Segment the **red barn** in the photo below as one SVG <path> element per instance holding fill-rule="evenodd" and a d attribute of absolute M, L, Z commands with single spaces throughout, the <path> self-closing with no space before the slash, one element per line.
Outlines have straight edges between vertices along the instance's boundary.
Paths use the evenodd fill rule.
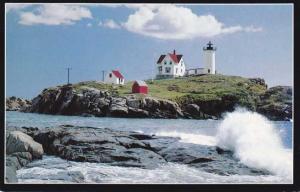
<path fill-rule="evenodd" d="M 135 81 L 132 86 L 132 93 L 140 93 L 147 94 L 148 92 L 148 85 L 143 81 Z"/>

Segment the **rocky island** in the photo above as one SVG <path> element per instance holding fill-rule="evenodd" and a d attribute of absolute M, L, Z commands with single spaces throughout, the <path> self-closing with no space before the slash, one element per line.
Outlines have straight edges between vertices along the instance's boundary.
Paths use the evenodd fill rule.
<path fill-rule="evenodd" d="M 288 120 L 292 118 L 292 87 L 280 86 L 268 88 L 263 79 L 249 79 L 241 77 L 218 75 L 204 75 L 177 79 L 166 79 L 147 81 L 150 90 L 148 95 L 130 93 L 131 81 L 122 86 L 118 86 L 95 81 L 90 81 L 58 86 L 45 89 L 37 96 L 30 101 L 14 97 L 6 98 L 6 110 L 56 115 L 68 115 L 106 117 L 139 118 L 157 118 L 174 119 L 178 118 L 193 119 L 221 119 L 224 113 L 232 111 L 239 106 L 263 114 L 271 120 Z M 177 163 L 206 172 L 222 176 L 237 175 L 260 176 L 273 174 L 265 169 L 250 167 L 240 162 L 235 156 L 233 151 L 229 151 L 216 146 L 181 142 L 181 137 L 161 136 L 131 131 L 123 131 L 108 127 L 104 128 L 70 125 L 49 125 L 49 127 L 19 127 L 6 124 L 6 180 L 9 184 L 18 182 L 17 171 L 35 160 L 42 159 L 45 154 L 76 162 L 104 163 L 110 166 L 133 167 L 152 170 L 167 163 Z M 80 183 L 84 182 L 84 176 L 80 171 L 67 173 L 72 182 Z"/>
<path fill-rule="evenodd" d="M 49 114 L 90 116 L 105 117 L 146 118 L 179 118 L 202 119 L 220 119 L 223 113 L 232 111 L 237 107 L 244 107 L 248 109 L 262 114 L 272 120 L 288 120 L 292 118 L 292 88 L 287 86 L 279 86 L 268 88 L 263 79 L 257 78 L 245 78 L 236 76 L 214 75 L 201 75 L 203 76 L 185 77 L 172 79 L 150 80 L 146 81 L 149 87 L 149 95 L 131 93 L 132 82 L 129 82 L 124 85 L 113 85 L 95 81 L 89 81 L 72 84 L 53 87 L 44 89 L 41 93 L 30 101 L 26 101 L 26 106 L 17 108 L 21 111 L 28 112 Z M 7 110 L 15 110 L 16 108 L 12 106 L 13 98 L 6 99 Z"/>

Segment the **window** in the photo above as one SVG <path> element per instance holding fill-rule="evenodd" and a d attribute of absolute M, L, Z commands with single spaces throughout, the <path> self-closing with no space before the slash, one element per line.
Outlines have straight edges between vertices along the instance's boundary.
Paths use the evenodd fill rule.
<path fill-rule="evenodd" d="M 208 73 L 210 73 L 210 69 L 208 69 Z"/>
<path fill-rule="evenodd" d="M 183 70 L 181 68 L 181 74 Z"/>
<path fill-rule="evenodd" d="M 165 60 L 164 64 L 166 65 L 167 63 Z"/>
<path fill-rule="evenodd" d="M 112 78 L 112 73 L 111 74 L 110 72 L 109 77 Z"/>
<path fill-rule="evenodd" d="M 170 61 L 169 64 L 172 65 L 172 61 Z"/>
<path fill-rule="evenodd" d="M 170 67 L 166 67 L 165 69 L 165 73 L 170 73 L 171 69 Z"/>
<path fill-rule="evenodd" d="M 176 75 L 178 72 L 178 68 L 176 68 Z"/>
<path fill-rule="evenodd" d="M 162 66 L 159 66 L 158 69 L 159 72 L 162 72 Z"/>
<path fill-rule="evenodd" d="M 181 66 L 183 66 L 183 61 L 181 61 Z"/>

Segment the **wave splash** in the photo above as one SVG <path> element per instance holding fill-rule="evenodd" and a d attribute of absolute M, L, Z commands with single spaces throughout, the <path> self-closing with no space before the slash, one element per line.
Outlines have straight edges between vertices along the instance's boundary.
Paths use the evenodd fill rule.
<path fill-rule="evenodd" d="M 234 155 L 244 164 L 250 167 L 265 169 L 276 175 L 281 175 L 292 179 L 293 169 L 293 161 L 292 152 L 284 148 L 281 140 L 279 134 L 272 123 L 260 114 L 254 112 L 250 112 L 240 108 L 231 113 L 227 113 L 218 128 L 216 138 L 217 145 L 222 148 L 234 151 Z"/>
<path fill-rule="evenodd" d="M 212 136 L 198 134 L 181 132 L 179 131 L 160 131 L 154 134 L 158 136 L 163 136 L 178 137 L 180 138 L 180 142 L 186 143 L 190 143 L 202 145 L 214 146 L 216 145 L 216 141 L 214 137 Z"/>

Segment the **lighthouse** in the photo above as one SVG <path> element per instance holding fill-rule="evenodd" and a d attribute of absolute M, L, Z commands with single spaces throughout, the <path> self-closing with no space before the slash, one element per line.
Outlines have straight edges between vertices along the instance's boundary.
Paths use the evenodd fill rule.
<path fill-rule="evenodd" d="M 215 56 L 216 48 L 211 45 L 213 45 L 210 40 L 206 47 L 203 48 L 203 52 L 204 56 L 203 55 L 204 62 L 204 66 L 206 71 L 204 71 L 208 74 L 214 74 L 216 73 L 215 66 Z"/>

